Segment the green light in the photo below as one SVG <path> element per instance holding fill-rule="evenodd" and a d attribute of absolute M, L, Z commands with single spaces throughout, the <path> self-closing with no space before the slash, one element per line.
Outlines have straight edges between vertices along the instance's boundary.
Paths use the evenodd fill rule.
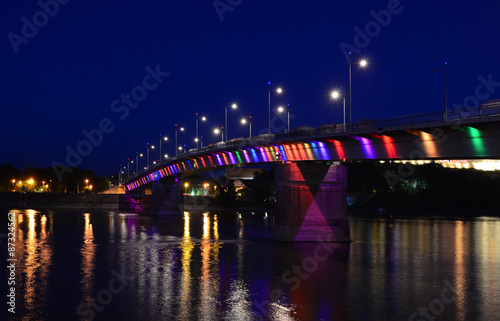
<path fill-rule="evenodd" d="M 468 134 L 471 138 L 472 143 L 476 156 L 486 156 L 486 150 L 482 136 L 482 132 L 478 129 L 469 126 L 467 129 Z"/>
<path fill-rule="evenodd" d="M 240 155 L 238 151 L 236 151 L 236 155 L 240 164 L 243 163 L 242 158 L 241 159 Z"/>

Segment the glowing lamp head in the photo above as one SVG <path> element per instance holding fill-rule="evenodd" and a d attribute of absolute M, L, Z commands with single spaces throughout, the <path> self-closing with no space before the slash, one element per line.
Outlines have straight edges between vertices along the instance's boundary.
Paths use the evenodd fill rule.
<path fill-rule="evenodd" d="M 219 129 L 215 129 L 214 132 L 214 134 L 219 134 L 220 132 L 220 130 Z"/>
<path fill-rule="evenodd" d="M 340 95 L 338 91 L 334 91 L 331 93 L 331 97 L 334 99 L 336 99 L 340 97 Z"/>
<path fill-rule="evenodd" d="M 179 145 L 178 150 L 182 150 L 182 146 L 180 146 Z"/>
<path fill-rule="evenodd" d="M 286 110 L 284 108 L 280 106 L 278 109 L 278 112 L 282 113 L 283 112 Z"/>
<path fill-rule="evenodd" d="M 184 131 L 184 127 L 181 127 L 180 130 L 183 131 Z"/>
<path fill-rule="evenodd" d="M 241 122 L 242 124 L 246 124 L 247 122 L 247 120 L 246 119 L 242 119 Z"/>
<path fill-rule="evenodd" d="M 202 121 L 206 121 L 207 119 L 204 115 L 201 119 Z"/>
<path fill-rule="evenodd" d="M 168 137 L 165 136 L 163 139 L 164 141 L 168 141 Z"/>
<path fill-rule="evenodd" d="M 281 94 L 283 92 L 282 88 L 277 88 L 276 92 L 279 94 Z"/>
<path fill-rule="evenodd" d="M 359 63 L 361 67 L 366 67 L 367 65 L 367 61 L 365 60 L 361 60 Z"/>
<path fill-rule="evenodd" d="M 231 108 L 236 109 L 237 108 L 237 104 L 233 103 L 231 106 Z"/>

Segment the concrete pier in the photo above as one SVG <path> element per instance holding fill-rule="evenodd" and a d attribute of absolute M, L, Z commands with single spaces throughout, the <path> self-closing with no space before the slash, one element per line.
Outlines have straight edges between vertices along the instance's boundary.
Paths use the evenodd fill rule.
<path fill-rule="evenodd" d="M 327 165 L 323 163 L 304 162 L 300 163 L 287 162 L 276 166 L 277 209 L 275 219 L 274 238 L 278 241 L 301 242 L 350 242 L 350 231 L 347 213 L 347 168 L 340 165 Z"/>
<path fill-rule="evenodd" d="M 154 181 L 152 185 L 151 194 L 151 215 L 168 215 L 177 214 L 183 210 L 183 205 L 182 186 L 180 181 L 176 179 L 171 181 Z"/>

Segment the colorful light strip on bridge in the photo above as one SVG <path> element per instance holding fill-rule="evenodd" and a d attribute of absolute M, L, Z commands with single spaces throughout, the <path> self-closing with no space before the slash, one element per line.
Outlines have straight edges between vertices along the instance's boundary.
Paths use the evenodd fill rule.
<path fill-rule="evenodd" d="M 352 135 L 315 140 L 293 141 L 285 143 L 235 147 L 225 150 L 220 150 L 188 157 L 166 165 L 142 176 L 127 184 L 126 188 L 130 191 L 166 177 L 189 171 L 208 170 L 232 165 L 266 163 L 281 161 L 332 161 L 374 159 L 386 160 L 391 159 L 410 159 L 414 157 L 431 159 L 450 158 L 448 154 L 443 154 L 440 144 L 444 142 L 446 136 L 443 131 L 433 132 L 418 130 L 405 130 L 392 134 L 370 134 L 358 136 Z M 455 132 L 461 132 L 464 144 L 471 145 L 466 149 L 470 150 L 468 157 L 482 157 L 490 155 L 484 139 L 484 132 L 476 128 L 468 126 L 462 126 Z M 460 158 L 467 158 L 466 155 L 456 155 Z"/>

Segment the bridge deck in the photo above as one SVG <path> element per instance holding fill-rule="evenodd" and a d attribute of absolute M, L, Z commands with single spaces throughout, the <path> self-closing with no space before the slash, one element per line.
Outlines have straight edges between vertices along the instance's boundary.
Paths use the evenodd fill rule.
<path fill-rule="evenodd" d="M 486 133 L 476 127 L 486 124 L 500 123 L 500 102 L 462 109 L 395 117 L 376 120 L 364 120 L 349 124 L 330 124 L 317 127 L 301 127 L 287 133 L 266 134 L 244 139 L 235 139 L 188 151 L 141 172 L 125 184 L 129 190 L 148 184 L 152 181 L 186 171 L 199 171 L 199 169 L 240 164 L 260 163 L 277 161 L 276 153 L 281 153 L 281 160 L 332 160 L 355 159 L 411 159 L 412 154 L 418 155 L 419 159 L 500 157 L 500 152 L 491 146 L 500 146 L 500 133 Z M 443 138 L 450 147 L 444 149 Z M 433 129 L 441 129 L 434 133 Z M 302 148 L 301 144 L 309 144 Z M 499 125 L 492 128 L 498 129 Z"/>

